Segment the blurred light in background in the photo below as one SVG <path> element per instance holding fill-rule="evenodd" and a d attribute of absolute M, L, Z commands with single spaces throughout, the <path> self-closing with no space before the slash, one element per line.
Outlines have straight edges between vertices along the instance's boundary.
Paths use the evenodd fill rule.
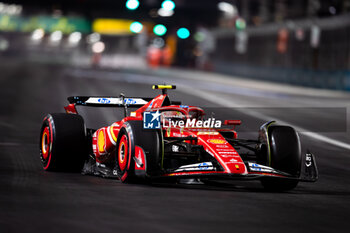
<path fill-rule="evenodd" d="M 86 39 L 86 40 L 88 44 L 92 44 L 97 42 L 100 41 L 101 36 L 100 35 L 99 33 L 93 33 L 89 35 L 88 35 Z"/>
<path fill-rule="evenodd" d="M 162 36 L 167 32 L 167 28 L 163 25 L 161 24 L 156 25 L 153 29 L 154 34 L 156 34 L 158 36 Z"/>
<path fill-rule="evenodd" d="M 231 4 L 226 2 L 219 2 L 218 5 L 218 9 L 223 12 L 226 16 L 231 17 L 232 17 L 236 16 L 238 12 L 237 13 L 237 8 Z"/>
<path fill-rule="evenodd" d="M 139 1 L 137 0 L 127 0 L 126 5 L 127 9 L 132 10 L 134 10 L 138 8 L 139 6 Z"/>
<path fill-rule="evenodd" d="M 320 43 L 320 38 L 321 30 L 319 26 L 315 25 L 314 24 L 311 28 L 310 43 L 311 47 L 314 48 L 318 48 Z"/>
<path fill-rule="evenodd" d="M 330 14 L 335 15 L 337 12 L 335 7 L 334 6 L 330 6 L 329 9 Z"/>
<path fill-rule="evenodd" d="M 43 15 L 32 15 L 26 14 L 22 16 L 20 15 L 14 15 L 4 14 L 0 13 L 0 31 L 24 32 L 25 33 L 32 32 L 38 28 L 42 28 L 45 32 L 49 32 L 60 31 L 64 34 L 69 34 L 75 31 L 78 31 L 83 33 L 87 33 L 91 32 L 91 22 L 87 19 L 77 16 L 68 17 L 62 16 L 63 17 L 58 17 Z"/>
<path fill-rule="evenodd" d="M 162 48 L 165 44 L 165 42 L 162 38 L 158 37 L 156 38 L 152 41 L 152 46 L 156 47 L 157 48 Z"/>
<path fill-rule="evenodd" d="M 243 54 L 247 52 L 248 44 L 248 36 L 247 32 L 242 30 L 243 31 L 238 31 L 238 32 L 235 37 L 235 49 L 238 54 Z"/>
<path fill-rule="evenodd" d="M 175 7 L 175 3 L 173 1 L 169 0 L 166 0 L 162 2 L 162 5 L 161 5 L 164 10 L 169 11 L 173 11 Z"/>
<path fill-rule="evenodd" d="M 8 4 L 0 2 L 0 14 L 14 15 L 18 15 L 21 14 L 22 10 L 22 6 L 20 5 L 12 4 Z"/>
<path fill-rule="evenodd" d="M 105 49 L 105 44 L 102 42 L 101 41 L 94 43 L 92 46 L 92 51 L 95 53 L 102 53 Z"/>
<path fill-rule="evenodd" d="M 82 37 L 82 34 L 79 32 L 74 32 L 70 34 L 68 38 L 68 43 L 72 46 L 76 46 L 80 41 Z"/>
<path fill-rule="evenodd" d="M 163 8 L 160 8 L 157 12 L 159 16 L 164 17 L 169 17 L 173 15 L 174 13 L 174 11 L 172 10 L 167 10 Z"/>
<path fill-rule="evenodd" d="M 130 25 L 130 31 L 134 33 L 138 33 L 142 31 L 143 27 L 143 25 L 139 22 L 136 21 L 134 22 Z"/>
<path fill-rule="evenodd" d="M 303 29 L 301 28 L 297 28 L 295 31 L 295 38 L 299 41 L 303 41 L 305 37 L 305 33 Z"/>
<path fill-rule="evenodd" d="M 189 37 L 190 35 L 190 33 L 188 29 L 186 28 L 181 28 L 177 30 L 177 36 L 181 39 L 185 39 Z"/>
<path fill-rule="evenodd" d="M 38 41 L 42 40 L 45 34 L 44 30 L 41 28 L 37 28 L 39 29 L 35 29 L 32 33 L 31 38 L 33 41 Z"/>
<path fill-rule="evenodd" d="M 8 40 L 4 39 L 6 38 L 1 38 L 0 36 L 0 51 L 5 51 L 9 48 L 9 44 Z"/>
<path fill-rule="evenodd" d="M 205 40 L 205 34 L 204 33 L 199 31 L 200 32 L 196 32 L 194 35 L 194 39 L 198 42 L 201 42 Z"/>
<path fill-rule="evenodd" d="M 95 32 L 102 34 L 115 35 L 128 35 L 132 34 L 131 30 L 130 29 L 131 24 L 136 21 L 126 19 L 122 19 L 104 18 L 98 18 L 93 21 L 92 26 L 92 31 Z"/>
<path fill-rule="evenodd" d="M 50 37 L 50 41 L 54 43 L 58 43 L 62 38 L 62 36 L 63 36 L 61 31 L 55 31 L 51 33 Z"/>

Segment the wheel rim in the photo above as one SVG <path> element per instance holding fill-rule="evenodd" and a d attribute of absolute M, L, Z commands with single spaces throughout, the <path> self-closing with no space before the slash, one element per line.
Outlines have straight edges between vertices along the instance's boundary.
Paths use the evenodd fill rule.
<path fill-rule="evenodd" d="M 49 127 L 45 127 L 45 128 L 42 135 L 42 139 L 41 142 L 42 140 L 41 146 L 42 156 L 44 160 L 47 160 L 48 156 L 49 158 L 50 144 L 50 140 Z"/>
<path fill-rule="evenodd" d="M 119 147 L 118 150 L 118 158 L 119 166 L 121 171 L 124 171 L 126 167 L 128 151 L 128 143 L 126 135 L 123 135 L 120 141 Z"/>

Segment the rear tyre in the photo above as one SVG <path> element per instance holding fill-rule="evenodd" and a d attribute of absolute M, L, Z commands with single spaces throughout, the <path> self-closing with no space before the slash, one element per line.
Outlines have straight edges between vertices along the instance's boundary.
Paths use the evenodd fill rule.
<path fill-rule="evenodd" d="M 71 171 L 76 172 L 81 171 L 85 159 L 87 155 L 86 136 L 86 131 L 84 121 L 80 115 L 60 113 L 55 113 L 53 114 L 49 114 L 44 118 L 40 135 L 40 156 L 44 170 L 47 171 Z"/>
<path fill-rule="evenodd" d="M 271 153 L 267 152 L 264 161 L 265 165 L 269 166 L 277 170 L 288 173 L 296 178 L 300 177 L 301 167 L 301 152 L 300 141 L 297 133 L 292 127 L 288 126 L 283 126 L 271 125 L 268 129 L 268 139 L 269 141 L 266 147 L 267 151 L 270 147 L 270 152 Z M 272 191 L 285 191 L 290 190 L 296 187 L 298 183 L 298 180 L 294 179 L 274 178 L 272 177 L 266 177 L 260 180 L 265 189 Z"/>
<path fill-rule="evenodd" d="M 133 172 L 134 162 L 132 158 L 132 148 L 133 150 L 129 136 L 125 127 L 122 127 L 118 136 L 117 142 L 116 159 L 116 164 L 117 174 L 119 178 L 121 181 L 126 183 L 131 181 L 134 175 Z"/>

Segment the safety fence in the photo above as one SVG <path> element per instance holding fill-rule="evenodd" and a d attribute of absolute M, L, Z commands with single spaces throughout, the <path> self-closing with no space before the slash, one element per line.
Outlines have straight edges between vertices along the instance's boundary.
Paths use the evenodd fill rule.
<path fill-rule="evenodd" d="M 350 15 L 344 15 L 331 18 L 321 19 L 310 19 L 262 26 L 241 31 L 216 30 L 214 33 L 216 37 L 216 49 L 213 55 L 213 59 L 214 69 L 220 72 L 252 78 L 312 87 L 345 90 L 350 91 Z"/>

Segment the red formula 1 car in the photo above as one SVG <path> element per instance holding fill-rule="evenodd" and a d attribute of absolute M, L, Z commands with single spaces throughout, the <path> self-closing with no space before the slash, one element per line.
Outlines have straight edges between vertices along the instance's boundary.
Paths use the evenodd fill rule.
<path fill-rule="evenodd" d="M 315 182 L 318 178 L 318 174 L 314 156 L 310 152 L 302 156 L 298 134 L 292 127 L 277 125 L 274 121 L 268 122 L 261 126 L 258 139 L 254 140 L 240 139 L 233 127 L 240 124 L 241 120 L 227 120 L 220 122 L 213 119 L 204 119 L 205 112 L 199 107 L 183 105 L 178 102 L 172 102 L 167 93 L 167 89 L 176 89 L 171 85 L 154 85 L 153 89 L 162 89 L 162 93 L 154 98 L 127 98 L 122 95 L 118 97 L 96 97 L 80 96 L 68 97 L 69 105 L 65 107 L 66 113 L 48 114 L 44 119 L 41 130 L 40 143 L 40 157 L 45 171 L 80 171 L 84 174 L 91 174 L 118 178 L 123 182 L 135 180 L 165 180 L 195 178 L 204 181 L 212 179 L 259 179 L 265 188 L 273 190 L 289 190 L 295 187 L 299 181 Z M 77 114 L 76 105 L 99 107 L 119 107 L 124 109 L 125 117 L 109 126 L 98 129 L 86 128 L 82 116 Z M 130 108 L 139 108 L 129 113 Z"/>

